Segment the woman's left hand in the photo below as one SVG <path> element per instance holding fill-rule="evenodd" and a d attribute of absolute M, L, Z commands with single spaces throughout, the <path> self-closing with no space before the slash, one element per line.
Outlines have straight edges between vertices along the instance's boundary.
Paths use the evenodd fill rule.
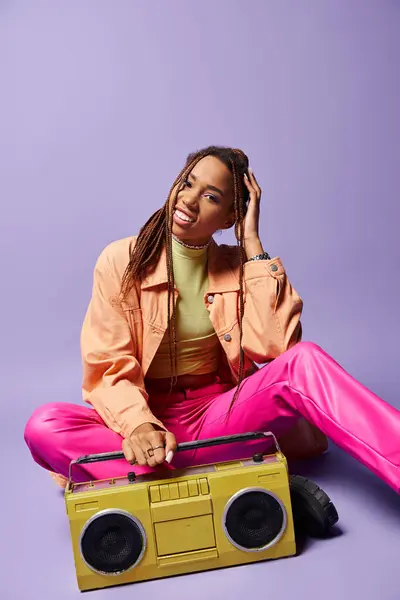
<path fill-rule="evenodd" d="M 253 244 L 259 242 L 259 227 L 260 207 L 260 203 L 262 191 L 251 169 L 249 169 L 249 177 L 244 176 L 244 182 L 249 192 L 249 200 L 246 214 L 243 222 L 244 226 L 244 240 L 245 244 Z"/>

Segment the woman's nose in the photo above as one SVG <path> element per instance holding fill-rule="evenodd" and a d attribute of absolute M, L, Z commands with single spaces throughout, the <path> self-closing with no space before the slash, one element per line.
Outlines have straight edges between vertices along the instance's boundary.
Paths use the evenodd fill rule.
<path fill-rule="evenodd" d="M 185 195 L 182 200 L 186 207 L 187 206 L 189 208 L 197 208 L 198 204 L 198 199 L 196 195 L 194 194 L 185 194 Z"/>

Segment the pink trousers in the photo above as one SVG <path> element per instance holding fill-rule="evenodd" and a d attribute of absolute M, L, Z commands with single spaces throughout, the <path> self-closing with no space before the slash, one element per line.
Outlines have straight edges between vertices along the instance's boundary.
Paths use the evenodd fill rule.
<path fill-rule="evenodd" d="M 312 342 L 301 342 L 243 381 L 240 394 L 228 418 L 227 413 L 235 389 L 232 384 L 219 381 L 195 390 L 174 391 L 167 400 L 165 394 L 157 393 L 150 394 L 149 403 L 152 411 L 176 437 L 178 442 L 259 430 L 272 431 L 278 436 L 289 430 L 301 415 L 314 424 L 336 444 L 368 468 L 400 494 L 400 412 L 358 382 L 324 351 Z M 62 403 L 51 403 L 38 408 L 28 421 L 25 431 L 25 440 L 35 461 L 46 469 L 67 476 L 70 462 L 81 455 L 121 450 L 122 438 L 106 426 L 95 410 L 88 406 Z M 244 448 L 237 443 L 189 452 L 176 453 L 170 466 L 166 464 L 159 468 L 174 468 L 189 465 L 209 463 L 244 457 Z M 138 473 L 152 471 L 149 467 L 133 467 L 123 459 L 84 465 L 73 471 L 73 480 L 78 481 L 126 475 L 127 471 L 134 470 Z M 253 446 L 246 449 L 249 454 L 256 450 Z"/>

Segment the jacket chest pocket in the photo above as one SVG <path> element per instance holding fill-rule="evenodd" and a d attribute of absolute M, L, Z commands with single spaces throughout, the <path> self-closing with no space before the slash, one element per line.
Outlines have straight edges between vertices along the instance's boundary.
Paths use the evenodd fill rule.
<path fill-rule="evenodd" d="M 239 315 L 239 311 L 238 296 L 237 292 L 228 292 L 221 294 L 212 294 L 208 296 L 208 299 L 213 299 L 209 308 L 210 318 L 213 324 L 215 331 L 219 334 L 229 331 L 238 325 Z"/>
<path fill-rule="evenodd" d="M 143 339 L 143 327 L 142 312 L 141 308 L 128 306 L 123 308 L 124 313 L 131 333 L 131 338 L 133 346 L 133 350 L 135 358 L 141 363 L 142 361 Z"/>

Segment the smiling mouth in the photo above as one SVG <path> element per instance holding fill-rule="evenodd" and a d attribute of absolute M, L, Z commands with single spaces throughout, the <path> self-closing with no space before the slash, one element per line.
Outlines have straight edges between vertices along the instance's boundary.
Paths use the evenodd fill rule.
<path fill-rule="evenodd" d="M 195 222 L 195 219 L 192 218 L 187 216 L 187 215 L 178 209 L 175 209 L 175 214 L 179 219 L 189 223 L 191 223 Z"/>

